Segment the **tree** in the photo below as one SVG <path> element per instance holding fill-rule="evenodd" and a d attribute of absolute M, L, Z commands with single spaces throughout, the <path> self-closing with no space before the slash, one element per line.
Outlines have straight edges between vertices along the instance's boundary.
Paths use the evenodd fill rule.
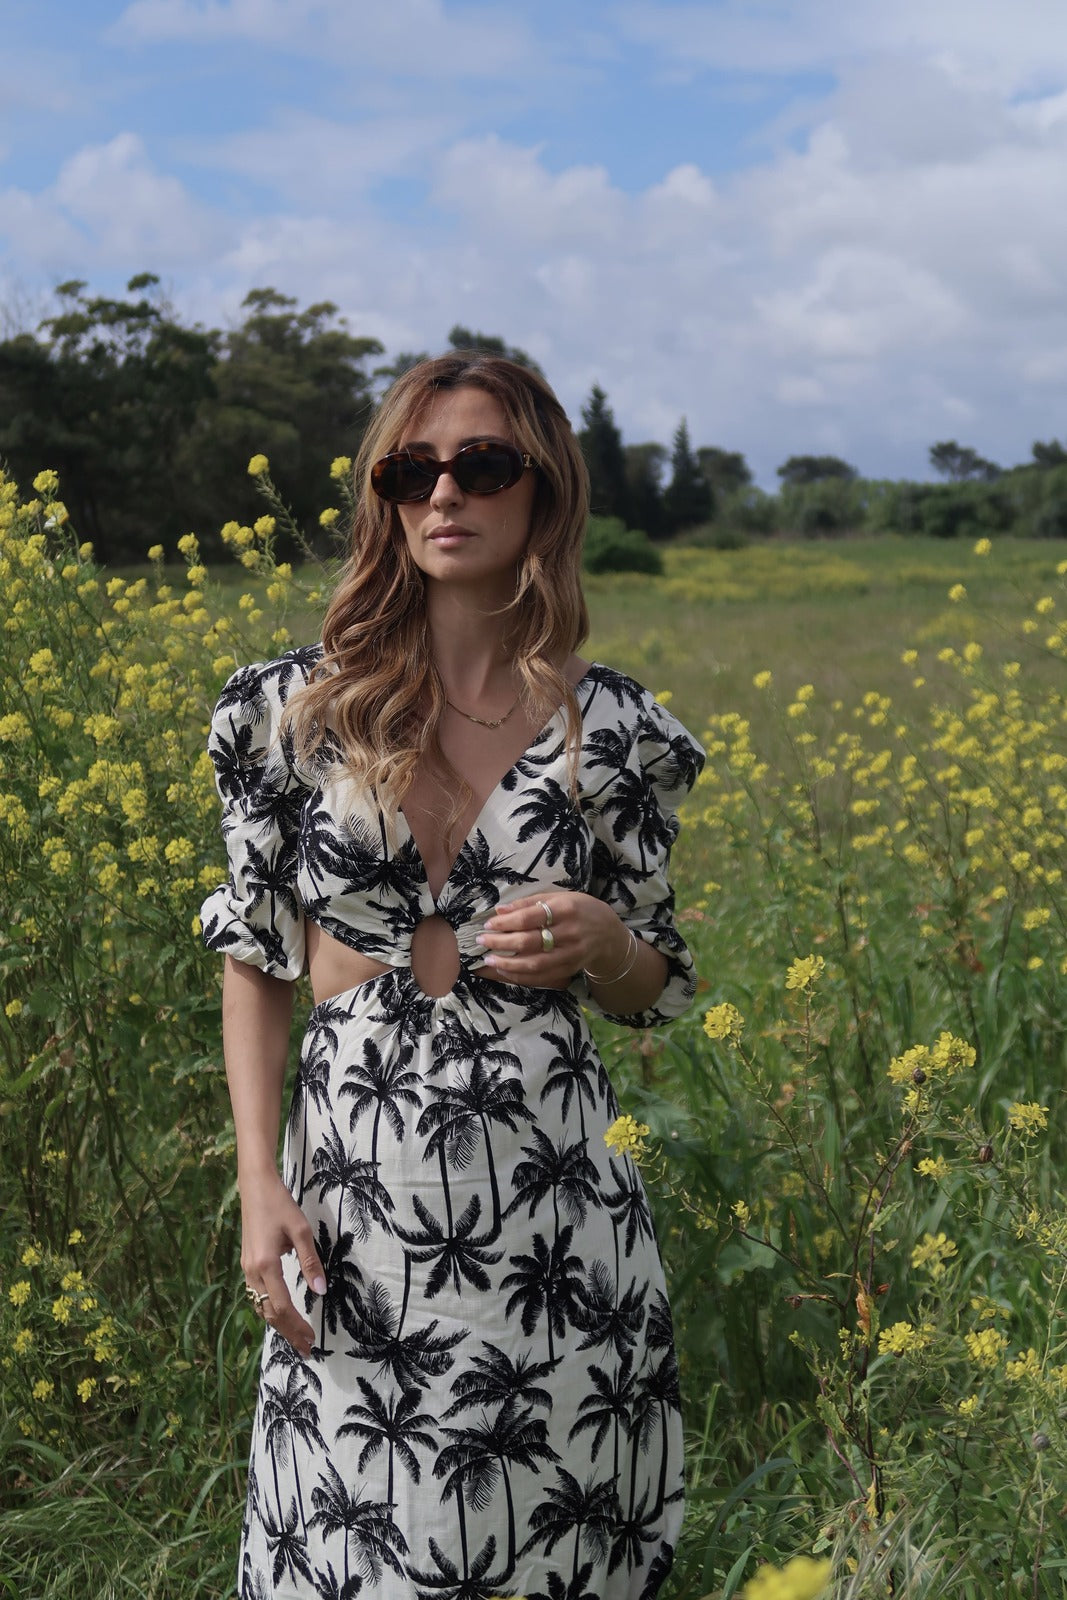
<path fill-rule="evenodd" d="M 661 539 L 666 531 L 663 504 L 663 476 L 668 453 L 665 447 L 657 441 L 623 446 L 623 454 L 629 511 L 634 527 L 643 530 L 652 540 Z"/>
<path fill-rule="evenodd" d="M 1049 469 L 1067 464 L 1067 448 L 1056 440 L 1052 439 L 1047 442 L 1035 441 L 1032 446 L 1033 465 L 1043 469 Z"/>
<path fill-rule="evenodd" d="M 626 524 L 629 520 L 629 499 L 625 460 L 621 437 L 605 392 L 595 383 L 581 412 L 583 426 L 577 435 L 590 477 L 590 510 L 596 516 L 619 516 Z"/>
<path fill-rule="evenodd" d="M 933 444 L 929 452 L 930 464 L 937 473 L 953 482 L 962 482 L 972 480 L 991 481 L 1000 475 L 1000 468 L 980 455 L 970 447 L 960 446 L 954 439 Z"/>
<path fill-rule="evenodd" d="M 730 494 L 746 487 L 752 482 L 752 474 L 742 453 L 728 451 L 715 447 L 700 447 L 696 452 L 697 461 L 702 475 L 716 496 Z"/>
<path fill-rule="evenodd" d="M 858 476 L 855 468 L 835 456 L 792 455 L 782 466 L 777 468 L 777 475 L 781 479 L 783 487 L 793 487 L 834 478 L 852 481 Z"/>
<path fill-rule="evenodd" d="M 477 351 L 502 356 L 543 376 L 542 370 L 536 361 L 519 347 L 509 346 L 501 337 L 473 331 L 458 323 L 450 329 L 448 336 L 449 345 L 452 350 Z"/>
<path fill-rule="evenodd" d="M 701 473 L 698 461 L 691 447 L 686 419 L 683 416 L 674 435 L 671 454 L 672 476 L 663 497 L 665 518 L 668 530 L 672 533 L 708 521 L 713 516 L 714 503 L 711 489 Z"/>

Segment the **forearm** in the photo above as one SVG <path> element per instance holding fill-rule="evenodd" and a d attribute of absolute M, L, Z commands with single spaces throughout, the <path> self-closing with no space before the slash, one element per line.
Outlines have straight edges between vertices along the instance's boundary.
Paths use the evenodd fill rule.
<path fill-rule="evenodd" d="M 237 1140 L 238 1182 L 253 1180 L 268 1171 L 275 1174 L 283 1090 L 293 1009 L 293 984 L 267 975 L 257 968 L 227 956 L 223 984 L 223 1045 L 227 1078 Z"/>
<path fill-rule="evenodd" d="M 618 1015 L 630 1015 L 646 1011 L 659 999 L 667 980 L 668 966 L 663 954 L 641 939 L 611 912 L 615 927 L 607 929 L 595 961 L 583 969 L 592 998 L 606 1011 Z"/>

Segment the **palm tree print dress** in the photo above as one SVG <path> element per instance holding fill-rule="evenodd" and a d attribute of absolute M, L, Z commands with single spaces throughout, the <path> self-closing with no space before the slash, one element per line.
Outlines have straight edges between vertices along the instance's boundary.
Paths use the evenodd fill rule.
<path fill-rule="evenodd" d="M 594 664 L 577 687 L 583 725 L 577 807 L 569 790 L 564 715 L 557 713 L 489 796 L 436 901 L 402 814 L 391 832 L 338 766 L 310 774 L 296 764 L 281 713 L 321 654 L 310 646 L 234 674 L 214 713 L 210 744 L 222 801 L 231 880 L 207 899 L 201 916 L 207 945 L 289 980 L 303 974 L 305 918 L 389 970 L 312 1008 L 284 1141 L 283 1177 L 313 1225 L 329 1285 L 321 1300 L 308 1291 L 291 1256 L 285 1265 L 291 1290 L 318 1332 L 308 1361 L 268 1328 L 254 1428 L 239 1573 L 240 1600 L 652 1600 L 668 1572 L 682 1512 L 682 1447 L 677 1372 L 663 1275 L 640 1173 L 603 1141 L 619 1110 L 582 1012 L 593 1003 L 581 976 L 564 992 L 517 987 L 479 977 L 476 936 L 495 907 L 515 897 L 578 889 L 606 899 L 638 937 L 665 953 L 670 979 L 655 1009 L 614 1020 L 640 1027 L 680 1014 L 695 993 L 691 959 L 675 926 L 666 869 L 680 802 L 698 776 L 703 752 L 681 725 L 631 678 Z M 437 914 L 455 930 L 462 970 L 448 995 L 430 999 L 413 980 L 410 940 L 421 919 Z"/>

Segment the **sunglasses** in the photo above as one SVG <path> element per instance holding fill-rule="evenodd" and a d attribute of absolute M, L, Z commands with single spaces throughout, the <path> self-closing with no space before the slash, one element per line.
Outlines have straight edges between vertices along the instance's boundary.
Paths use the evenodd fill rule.
<path fill-rule="evenodd" d="M 532 457 L 512 445 L 502 442 L 484 441 L 465 446 L 450 460 L 442 461 L 418 451 L 400 451 L 386 455 L 375 463 L 371 470 L 371 484 L 378 497 L 393 503 L 409 503 L 425 500 L 431 495 L 441 474 L 449 473 L 464 494 L 491 495 L 516 485 L 525 470 L 536 465 Z"/>

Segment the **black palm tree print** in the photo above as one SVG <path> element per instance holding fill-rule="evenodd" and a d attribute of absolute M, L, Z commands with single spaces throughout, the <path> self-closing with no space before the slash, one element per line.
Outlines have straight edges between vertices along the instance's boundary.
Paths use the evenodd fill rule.
<path fill-rule="evenodd" d="M 564 990 L 543 990 L 484 978 L 478 935 L 497 906 L 571 890 L 600 897 L 636 935 L 667 957 L 667 985 L 655 1004 L 621 1022 L 643 1027 L 679 1016 L 695 992 L 692 964 L 674 924 L 668 865 L 678 807 L 699 771 L 699 749 L 676 721 L 630 678 L 593 665 L 575 689 L 581 721 L 569 742 L 563 712 L 552 717 L 484 801 L 435 904 L 415 841 L 401 812 L 390 824 L 369 788 L 352 780 L 333 732 L 313 756 L 297 750 L 287 713 L 322 656 L 314 646 L 234 674 L 213 717 L 210 747 L 223 807 L 229 878 L 203 906 L 207 944 L 291 981 L 305 968 L 305 919 L 388 970 L 312 1008 L 287 1125 L 282 1175 L 310 1222 L 327 1284 L 319 1297 L 290 1261 L 286 1279 L 315 1330 L 316 1346 L 304 1359 L 271 1330 L 261 1371 L 239 1565 L 241 1600 L 653 1600 L 668 1571 L 681 1516 L 681 1442 L 678 1374 L 662 1271 L 640 1173 L 602 1140 L 619 1107 L 582 1010 L 590 994 L 580 975 Z M 423 918 L 442 915 L 456 932 L 461 970 L 448 995 L 424 995 L 411 972 L 411 941 Z"/>

